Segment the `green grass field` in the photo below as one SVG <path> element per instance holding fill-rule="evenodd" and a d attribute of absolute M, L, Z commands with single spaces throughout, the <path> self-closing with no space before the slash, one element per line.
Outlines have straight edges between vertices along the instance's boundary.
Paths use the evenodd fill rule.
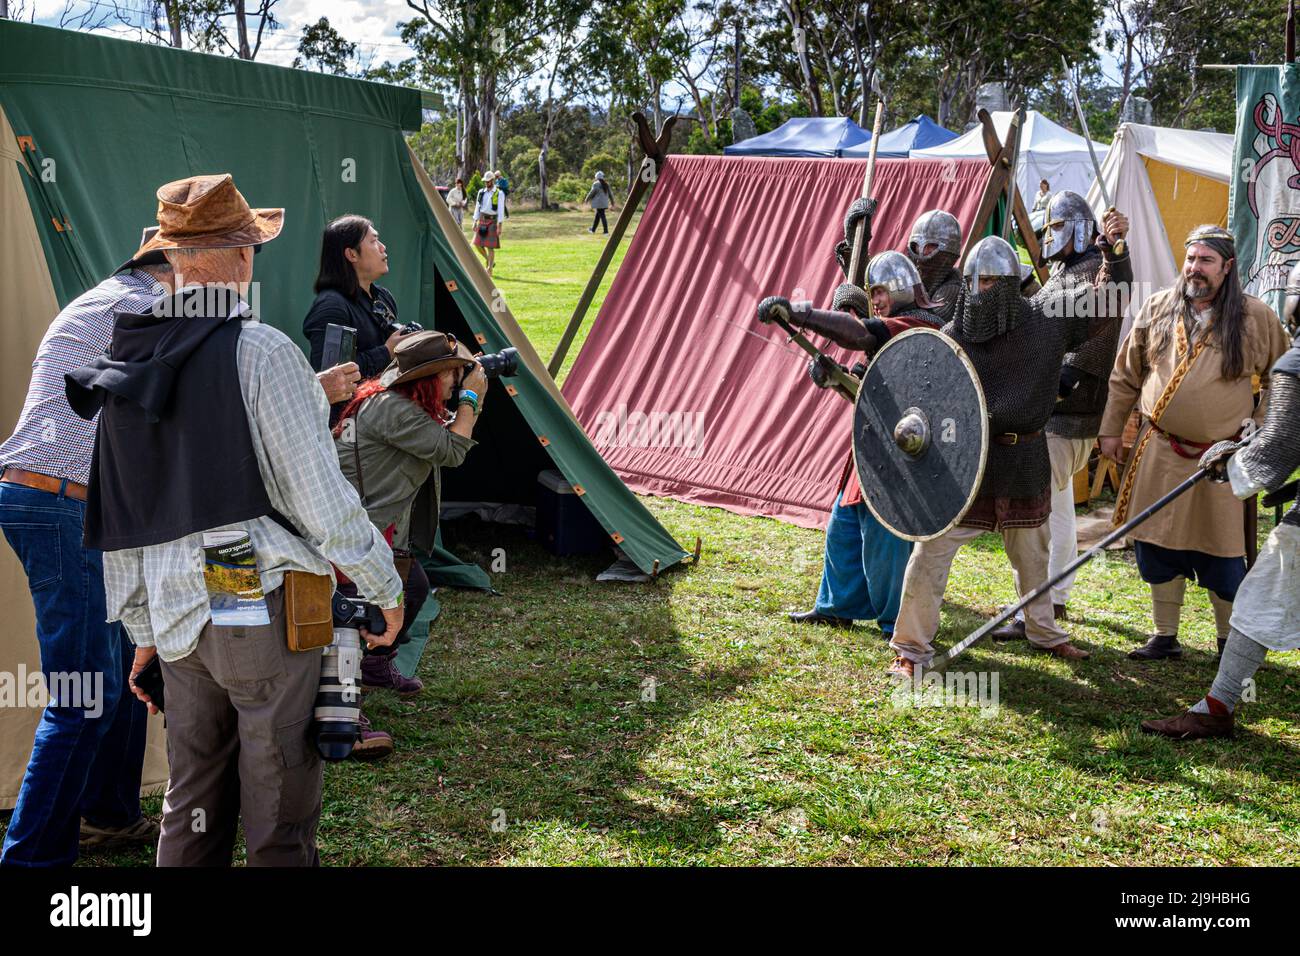
<path fill-rule="evenodd" d="M 968 864 L 1215 865 L 1300 863 L 1300 654 L 1270 655 L 1232 741 L 1180 744 L 1139 734 L 1141 717 L 1173 714 L 1204 694 L 1215 671 L 1212 614 L 1202 591 L 1189 589 L 1182 661 L 1141 664 L 1123 656 L 1149 631 L 1148 595 L 1127 553 L 1110 553 L 1079 573 L 1068 630 L 1094 656 L 1076 665 L 1032 652 L 1024 645 L 980 645 L 953 668 L 997 680 L 997 707 L 916 707 L 883 673 L 892 656 L 875 626 L 843 631 L 789 625 L 785 612 L 810 606 L 821 574 L 821 533 L 657 498 L 645 501 L 686 548 L 703 538 L 702 560 L 645 585 L 596 584 L 602 559 L 554 560 L 517 530 L 455 523 L 444 528 L 448 546 L 487 565 L 493 548 L 505 548 L 507 569 L 493 578 L 502 597 L 441 591 L 444 610 L 420 666 L 426 691 L 412 702 L 376 695 L 367 708 L 377 726 L 393 732 L 400 752 L 383 764 L 329 766 L 320 832 L 322 860 L 329 864 Z M 547 358 L 600 247 L 585 233 L 587 214 L 519 215 L 511 222 L 498 279 L 514 311 Z M 939 644 L 957 641 L 1014 594 L 1000 539 L 986 534 L 959 555 L 952 576 Z M 146 864 L 149 853 L 88 857 L 88 863 Z"/>

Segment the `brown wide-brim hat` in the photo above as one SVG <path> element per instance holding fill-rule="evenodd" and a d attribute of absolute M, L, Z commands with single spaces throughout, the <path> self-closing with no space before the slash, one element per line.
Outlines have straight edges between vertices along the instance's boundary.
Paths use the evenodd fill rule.
<path fill-rule="evenodd" d="M 380 382 L 386 388 L 435 375 L 446 369 L 472 366 L 475 360 L 469 349 L 452 335 L 437 331 L 423 331 L 411 335 L 395 346 L 393 363 L 381 374 Z"/>
<path fill-rule="evenodd" d="M 276 238 L 283 228 L 284 208 L 252 209 L 235 186 L 231 174 L 195 176 L 165 184 L 158 189 L 157 232 L 140 247 L 131 261 L 137 261 L 147 253 L 169 249 L 211 249 L 256 246 Z"/>

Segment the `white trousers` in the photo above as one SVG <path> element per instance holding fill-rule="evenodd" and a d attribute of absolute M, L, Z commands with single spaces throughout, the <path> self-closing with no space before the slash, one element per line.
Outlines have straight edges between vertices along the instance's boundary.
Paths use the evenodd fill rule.
<path fill-rule="evenodd" d="M 1048 568 L 1049 578 L 1055 577 L 1077 557 L 1078 546 L 1073 484 L 1073 476 L 1087 465 L 1095 439 L 1072 439 L 1048 433 L 1047 438 L 1053 484 L 1052 488 L 1051 511 L 1048 524 L 1051 540 Z M 1053 588 L 1051 593 L 1053 604 L 1066 605 L 1075 579 L 1073 573 Z"/>
<path fill-rule="evenodd" d="M 932 642 L 939 628 L 941 607 L 953 561 L 960 547 L 984 532 L 960 526 L 935 539 L 917 543 L 908 562 L 904 576 L 902 602 L 890 646 L 900 656 L 919 664 L 928 665 L 934 656 Z M 1005 551 L 1011 563 L 1017 594 L 1024 596 L 1047 581 L 1047 562 L 1049 547 L 1049 532 L 1047 524 L 1032 528 L 1011 528 L 1002 530 Z M 1027 607 L 1026 635 L 1034 646 L 1049 648 L 1068 641 L 1070 636 L 1055 623 L 1050 596 L 1045 594 Z"/>

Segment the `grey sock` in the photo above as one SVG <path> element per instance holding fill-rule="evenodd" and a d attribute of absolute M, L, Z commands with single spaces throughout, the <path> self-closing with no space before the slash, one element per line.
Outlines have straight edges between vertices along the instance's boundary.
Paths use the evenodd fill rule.
<path fill-rule="evenodd" d="M 1246 682 L 1253 679 L 1255 673 L 1265 660 L 1267 649 L 1234 628 L 1230 631 L 1209 696 L 1222 703 L 1232 712 L 1241 698 Z M 1209 709 L 1204 700 L 1191 708 L 1196 713 L 1210 713 Z"/>

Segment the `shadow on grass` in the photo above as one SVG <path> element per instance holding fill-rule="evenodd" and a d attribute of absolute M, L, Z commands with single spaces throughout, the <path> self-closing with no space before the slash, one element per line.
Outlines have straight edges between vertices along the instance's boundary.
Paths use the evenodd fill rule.
<path fill-rule="evenodd" d="M 1218 668 L 1215 652 L 1186 644 L 1182 660 L 1150 662 L 1128 660 L 1126 651 L 1084 638 L 1075 642 L 1091 650 L 1091 659 L 1075 662 L 1058 661 L 1033 649 L 1026 641 L 997 644 L 985 639 L 952 664 L 949 670 L 999 673 L 999 706 L 1044 724 L 1050 736 L 1049 758 L 1108 782 L 1120 778 L 1150 784 L 1176 784 L 1200 791 L 1213 800 L 1248 807 L 1267 817 L 1290 821 L 1284 809 L 1243 799 L 1239 780 L 1227 775 L 1200 772 L 1207 767 L 1253 772 L 1283 785 L 1294 781 L 1300 750 L 1282 739 L 1251 731 L 1249 725 L 1272 719 L 1292 720 L 1295 714 L 1286 683 L 1293 673 L 1267 663 L 1256 675 L 1259 702 L 1243 704 L 1235 739 L 1203 741 L 1174 741 L 1140 732 L 1141 720 L 1178 715 L 1207 692 Z M 947 604 L 948 620 L 935 645 L 949 647 L 987 620 L 972 609 Z M 1127 632 L 1106 622 L 1106 631 Z"/>
<path fill-rule="evenodd" d="M 444 529 L 447 547 L 488 567 L 494 549 L 503 548 L 510 565 L 492 581 L 504 596 L 495 599 L 470 592 L 438 592 L 443 609 L 418 669 L 426 689 L 411 703 L 387 695 L 367 697 L 366 711 L 376 727 L 393 733 L 399 752 L 375 765 L 342 764 L 327 768 L 325 807 L 320 834 L 322 859 L 331 864 L 495 863 L 520 851 L 518 833 L 544 834 L 545 845 L 572 844 L 564 858 L 581 863 L 584 831 L 618 834 L 620 843 L 662 855 L 670 847 L 698 852 L 717 839 L 719 814 L 677 788 L 647 779 L 640 766 L 664 735 L 702 708 L 728 699 L 739 686 L 760 677 L 764 668 L 752 658 L 722 669 L 701 668 L 685 651 L 668 603 L 675 585 L 689 569 L 674 570 L 647 584 L 595 583 L 595 575 L 609 564 L 609 555 L 562 559 L 547 554 L 521 530 L 481 525 Z"/>

